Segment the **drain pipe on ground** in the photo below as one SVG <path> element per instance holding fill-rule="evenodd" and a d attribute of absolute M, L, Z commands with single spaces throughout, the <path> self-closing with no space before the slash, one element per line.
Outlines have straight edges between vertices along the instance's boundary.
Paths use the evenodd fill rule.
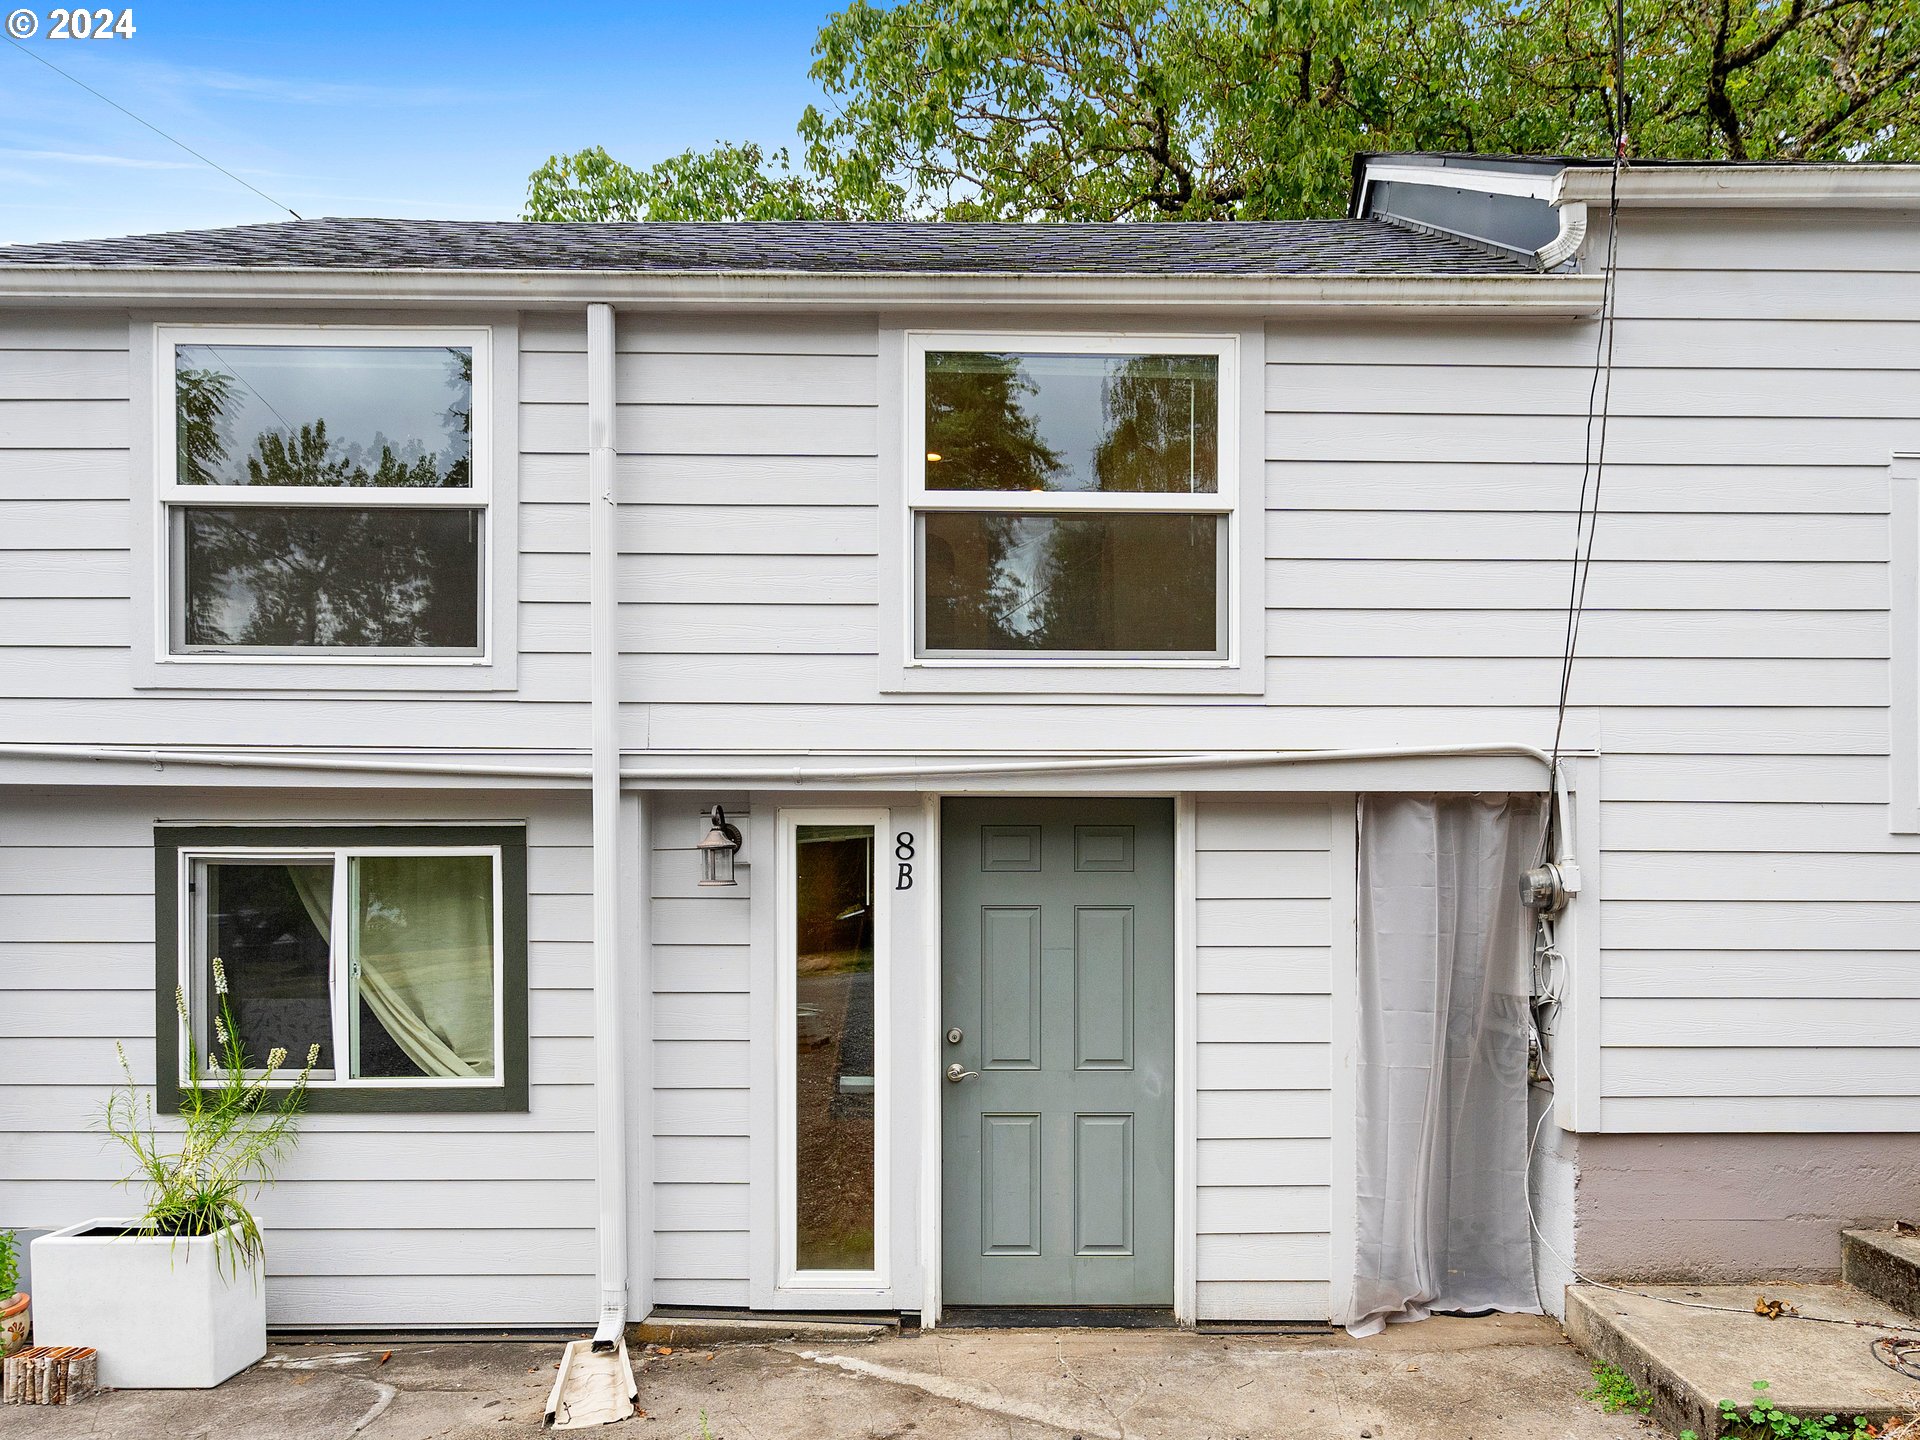
<path fill-rule="evenodd" d="M 566 1344 L 546 1406 L 546 1424 L 555 1431 L 587 1428 L 622 1421 L 635 1413 L 637 1389 L 626 1346 L 628 1250 L 628 1180 L 621 968 L 622 913 L 621 788 L 618 716 L 615 568 L 614 317 L 611 305 L 596 302 L 587 307 L 587 410 L 589 550 L 590 800 L 592 839 L 592 931 L 596 1115 L 595 1138 L 599 1299 L 597 1324 L 591 1339 Z"/>
<path fill-rule="evenodd" d="M 587 307 L 587 418 L 590 566 L 589 571 L 593 961 L 595 1006 L 596 1184 L 598 1215 L 599 1317 L 592 1344 L 596 1351 L 611 1351 L 622 1341 L 627 1315 L 627 1214 L 626 1093 L 622 1028 L 620 852 L 621 760 L 618 727 L 616 596 L 615 393 L 615 325 L 612 305 L 599 303 Z"/>

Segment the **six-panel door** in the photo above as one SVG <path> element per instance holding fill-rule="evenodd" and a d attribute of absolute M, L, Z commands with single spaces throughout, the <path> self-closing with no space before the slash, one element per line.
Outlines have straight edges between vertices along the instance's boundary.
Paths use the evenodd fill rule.
<path fill-rule="evenodd" d="M 1173 1104 L 1173 820 L 1170 800 L 953 800 L 942 806 L 942 1071 L 956 1065 L 965 1078 L 943 1083 L 943 1300 L 955 1306 L 1168 1305 L 1172 1303 Z"/>

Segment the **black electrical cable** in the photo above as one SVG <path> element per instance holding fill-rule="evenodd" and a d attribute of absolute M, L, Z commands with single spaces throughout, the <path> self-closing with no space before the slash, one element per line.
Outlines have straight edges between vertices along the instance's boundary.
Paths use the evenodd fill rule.
<path fill-rule="evenodd" d="M 4 36 L 16 49 L 114 108 L 167 141 L 298 220 L 303 218 L 293 209 L 185 143 L 104 94 L 9 36 Z"/>
<path fill-rule="evenodd" d="M 1915 1380 L 1920 1380 L 1920 1339 L 1905 1339 L 1892 1336 L 1884 1336 L 1870 1342 L 1870 1350 L 1876 1359 L 1897 1373 Z"/>
<path fill-rule="evenodd" d="M 1585 420 L 1581 483 L 1577 507 L 1576 532 L 1569 588 L 1555 731 L 1551 754 L 1556 773 L 1559 763 L 1572 674 L 1598 522 L 1607 441 L 1616 318 L 1619 177 L 1624 164 L 1625 135 L 1617 142 L 1609 189 L 1608 238 L 1605 246 L 1602 303 Z M 1593 513 L 1589 520 L 1589 496 Z"/>
<path fill-rule="evenodd" d="M 1625 0 L 1614 0 L 1611 13 L 1614 99 L 1611 116 L 1614 141 L 1608 204 L 1608 237 L 1604 251 L 1602 304 L 1586 412 L 1582 471 L 1559 690 L 1549 772 L 1549 788 L 1558 788 L 1561 750 L 1578 637 L 1599 514 L 1600 489 L 1603 476 L 1613 360 L 1619 223 L 1618 188 L 1629 142 L 1632 96 L 1627 83 L 1627 36 Z M 1551 824 L 1543 831 L 1539 861 L 1548 860 L 1554 838 Z M 1592 521 L 1588 520 L 1589 484 L 1594 499 Z M 1595 447 L 1596 419 L 1598 431 L 1598 452 Z"/>

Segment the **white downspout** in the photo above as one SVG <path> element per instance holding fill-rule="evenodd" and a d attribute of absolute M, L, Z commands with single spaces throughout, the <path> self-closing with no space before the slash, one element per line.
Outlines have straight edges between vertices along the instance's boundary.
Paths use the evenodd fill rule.
<path fill-rule="evenodd" d="M 1578 201 L 1560 201 L 1558 207 L 1559 229 L 1555 237 L 1535 253 L 1535 264 L 1541 271 L 1551 271 L 1577 255 L 1586 237 L 1589 221 L 1586 203 Z"/>
<path fill-rule="evenodd" d="M 613 306 L 598 302 L 587 307 L 587 421 L 590 570 L 589 575 L 593 959 L 595 1010 L 596 1176 L 599 1291 L 598 1321 L 592 1343 L 596 1350 L 612 1349 L 623 1337 L 627 1317 L 628 1225 L 626 1094 L 621 995 L 620 811 L 621 793 L 615 575 L 615 330 Z"/>

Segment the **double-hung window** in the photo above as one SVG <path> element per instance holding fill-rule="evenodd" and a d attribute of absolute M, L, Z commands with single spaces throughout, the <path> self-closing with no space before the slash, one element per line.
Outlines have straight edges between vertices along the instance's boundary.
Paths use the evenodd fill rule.
<path fill-rule="evenodd" d="M 1219 667 L 1231 661 L 1234 642 L 1234 514 L 1238 492 L 1238 337 L 1093 336 L 912 333 L 908 335 L 905 436 L 912 603 L 910 665 L 1049 664 Z"/>
<path fill-rule="evenodd" d="M 488 331 L 457 328 L 162 326 L 155 331 L 157 492 L 162 552 L 158 622 L 162 656 L 173 661 L 240 660 L 483 663 L 490 657 L 488 533 L 491 490 Z"/>
<path fill-rule="evenodd" d="M 523 1109 L 525 1088 L 524 832 L 506 827 L 211 829 L 163 827 L 158 833 L 161 955 L 157 976 L 163 1079 L 184 1080 L 184 1042 L 190 1039 L 208 1064 L 217 1064 L 224 1046 L 222 1017 L 230 1013 L 250 1071 L 263 1068 L 271 1051 L 284 1048 L 294 1069 L 317 1046 L 311 1093 L 317 1109 Z"/>

